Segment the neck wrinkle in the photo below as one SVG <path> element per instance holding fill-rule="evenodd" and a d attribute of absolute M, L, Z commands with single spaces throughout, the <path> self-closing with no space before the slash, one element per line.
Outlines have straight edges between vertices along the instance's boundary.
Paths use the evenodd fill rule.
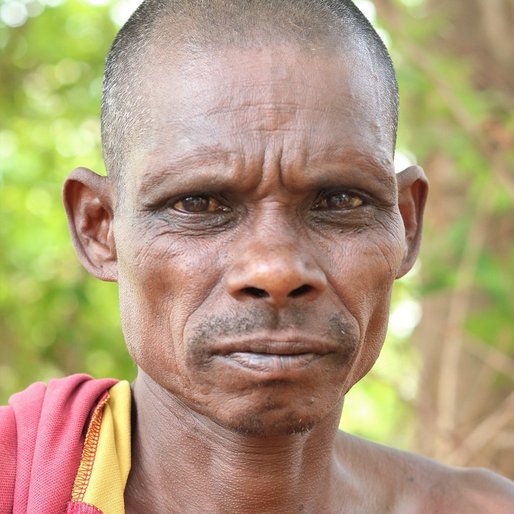
<path fill-rule="evenodd" d="M 276 436 L 270 438 L 238 434 L 193 411 L 169 392 L 155 390 L 154 383 L 139 375 L 133 387 L 135 414 L 133 430 L 133 453 L 132 468 L 126 491 L 127 505 L 136 500 L 140 510 L 127 508 L 128 512 L 220 512 L 294 512 L 300 509 L 306 512 L 316 512 L 327 500 L 335 477 L 336 463 L 334 439 L 337 433 L 339 412 L 304 434 Z"/>

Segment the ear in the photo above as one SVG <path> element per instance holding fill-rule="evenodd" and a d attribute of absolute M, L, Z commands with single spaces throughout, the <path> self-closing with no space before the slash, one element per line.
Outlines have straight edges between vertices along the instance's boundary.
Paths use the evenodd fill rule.
<path fill-rule="evenodd" d="M 82 264 L 89 273 L 98 278 L 105 281 L 117 281 L 117 261 L 113 230 L 113 212 L 114 198 L 112 185 L 110 179 L 99 175 L 86 168 L 77 168 L 70 174 L 63 187 L 63 199 L 74 246 Z"/>
<path fill-rule="evenodd" d="M 407 273 L 412 267 L 418 255 L 421 239 L 423 217 L 428 191 L 428 181 L 422 168 L 418 166 L 411 166 L 396 175 L 398 187 L 398 205 L 402 217 L 405 230 L 406 250 L 402 263 L 396 278 L 399 278 Z"/>

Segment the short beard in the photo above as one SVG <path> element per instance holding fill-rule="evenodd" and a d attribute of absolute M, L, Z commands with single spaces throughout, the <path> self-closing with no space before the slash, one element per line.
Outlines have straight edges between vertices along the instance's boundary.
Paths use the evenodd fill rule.
<path fill-rule="evenodd" d="M 249 414 L 242 420 L 238 420 L 238 422 L 233 424 L 229 422 L 229 424 L 218 421 L 219 424 L 239 435 L 258 438 L 284 436 L 303 435 L 311 431 L 316 424 L 316 420 L 311 419 L 307 420 L 303 419 L 299 419 L 292 416 L 278 422 L 269 423 L 265 423 L 261 414 Z"/>

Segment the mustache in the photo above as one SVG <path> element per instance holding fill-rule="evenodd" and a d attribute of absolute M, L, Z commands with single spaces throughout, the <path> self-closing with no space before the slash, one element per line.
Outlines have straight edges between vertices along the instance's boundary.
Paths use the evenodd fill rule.
<path fill-rule="evenodd" d="M 207 356 L 213 340 L 233 340 L 239 337 L 266 332 L 289 332 L 304 333 L 310 336 L 317 335 L 334 341 L 345 355 L 353 354 L 358 348 L 360 334 L 357 324 L 349 322 L 344 314 L 339 312 L 334 312 L 328 315 L 325 321 L 321 320 L 318 316 L 308 316 L 304 310 L 292 310 L 286 313 L 279 313 L 275 310 L 265 310 L 261 309 L 243 313 L 208 316 L 194 327 L 186 341 L 186 346 L 195 356 L 195 360 Z M 315 323 L 315 328 L 306 330 L 306 325 L 310 325 L 309 318 Z"/>

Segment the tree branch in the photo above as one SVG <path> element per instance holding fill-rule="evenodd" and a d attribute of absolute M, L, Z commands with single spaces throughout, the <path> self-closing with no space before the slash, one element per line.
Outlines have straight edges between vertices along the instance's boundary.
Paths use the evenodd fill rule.
<path fill-rule="evenodd" d="M 514 393 L 513 391 L 495 411 L 478 425 L 475 429 L 454 452 L 450 453 L 449 460 L 457 465 L 467 465 L 475 454 L 483 448 L 486 444 L 497 436 L 514 418 Z"/>

